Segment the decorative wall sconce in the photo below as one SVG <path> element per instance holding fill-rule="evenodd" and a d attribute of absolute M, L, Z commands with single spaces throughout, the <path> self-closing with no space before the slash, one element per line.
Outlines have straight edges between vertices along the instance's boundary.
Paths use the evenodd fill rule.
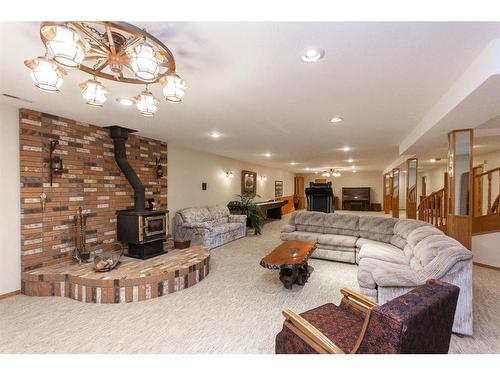
<path fill-rule="evenodd" d="M 163 168 L 161 163 L 162 157 L 157 157 L 156 160 L 156 177 L 159 178 L 163 177 Z"/>
<path fill-rule="evenodd" d="M 261 175 L 260 178 L 261 181 L 267 181 L 267 177 L 265 175 Z"/>
<path fill-rule="evenodd" d="M 59 144 L 58 140 L 51 140 L 49 145 L 50 149 L 50 153 L 49 157 L 50 161 L 50 186 L 52 186 L 53 180 L 53 175 L 58 175 L 62 174 L 63 170 L 63 162 L 61 158 L 57 155 L 53 155 L 56 148 Z"/>
<path fill-rule="evenodd" d="M 233 179 L 234 177 L 234 176 L 233 172 L 229 171 L 227 172 L 226 173 L 226 178 L 229 179 Z"/>

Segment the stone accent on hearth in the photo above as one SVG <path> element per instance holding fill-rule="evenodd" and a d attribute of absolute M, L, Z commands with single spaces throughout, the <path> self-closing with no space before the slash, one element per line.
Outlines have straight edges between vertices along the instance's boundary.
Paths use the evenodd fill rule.
<path fill-rule="evenodd" d="M 103 273 L 94 271 L 92 262 L 81 265 L 71 262 L 61 263 L 22 273 L 22 293 L 29 296 L 61 296 L 89 303 L 125 303 L 142 301 L 158 297 L 191 287 L 201 281 L 210 273 L 210 251 L 197 245 L 187 249 L 173 250 L 166 254 L 146 260 L 123 257 L 120 265 L 112 271 Z"/>

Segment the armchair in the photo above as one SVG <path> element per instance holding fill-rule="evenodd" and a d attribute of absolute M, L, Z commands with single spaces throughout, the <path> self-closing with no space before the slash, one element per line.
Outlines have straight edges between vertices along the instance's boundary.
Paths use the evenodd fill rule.
<path fill-rule="evenodd" d="M 284 310 L 285 321 L 282 330 L 276 337 L 276 345 L 275 350 L 277 354 L 352 354 L 439 353 L 444 354 L 448 352 L 452 326 L 459 292 L 459 288 L 451 284 L 435 280 L 430 280 L 425 284 L 380 306 L 363 296 L 347 289 L 341 289 L 343 297 L 339 306 L 329 303 L 299 315 L 288 309 Z"/>

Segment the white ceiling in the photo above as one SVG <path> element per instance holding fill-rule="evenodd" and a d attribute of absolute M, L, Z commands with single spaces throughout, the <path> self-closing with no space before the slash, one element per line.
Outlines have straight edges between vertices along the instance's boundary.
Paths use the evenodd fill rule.
<path fill-rule="evenodd" d="M 39 23 L 0 23 L 2 55 L 0 62 L 0 93 L 7 93 L 31 100 L 31 104 L 0 97 L 1 101 L 87 122 L 102 126 L 119 125 L 139 130 L 144 135 L 192 148 L 259 164 L 303 171 L 306 167 L 322 169 L 349 166 L 347 159 L 353 158 L 358 170 L 380 170 L 399 156 L 398 145 L 410 132 L 491 40 L 500 37 L 499 23 L 354 23 L 342 22 L 319 23 L 134 23 L 145 28 L 168 46 L 176 57 L 177 71 L 189 83 L 185 101 L 179 105 L 162 102 L 155 118 L 144 118 L 134 107 L 124 107 L 115 102 L 116 97 L 132 97 L 142 90 L 140 86 L 103 82 L 110 90 L 109 100 L 102 109 L 86 106 L 77 86 L 89 76 L 79 71 L 70 71 L 59 94 L 45 94 L 33 86 L 23 60 L 42 54 L 43 50 L 38 31 Z M 326 52 L 324 58 L 315 64 L 303 64 L 298 57 L 307 47 L 322 47 Z M 346 120 L 339 124 L 330 124 L 329 118 L 339 115 Z M 215 129 L 223 136 L 216 140 L 207 136 Z M 156 96 L 161 97 L 160 86 L 150 88 Z M 351 146 L 352 152 L 340 151 L 343 146 Z M 263 157 L 266 152 L 271 152 L 272 158 Z M 292 161 L 298 162 L 294 168 L 288 164 Z"/>

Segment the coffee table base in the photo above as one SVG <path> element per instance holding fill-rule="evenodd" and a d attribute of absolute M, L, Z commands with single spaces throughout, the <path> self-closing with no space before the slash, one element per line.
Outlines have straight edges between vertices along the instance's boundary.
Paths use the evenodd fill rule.
<path fill-rule="evenodd" d="M 281 281 L 287 289 L 292 289 L 293 284 L 303 285 L 307 282 L 310 275 L 314 269 L 313 267 L 309 266 L 307 262 L 299 266 L 295 266 L 291 268 L 282 268 L 280 271 L 279 277 Z"/>

